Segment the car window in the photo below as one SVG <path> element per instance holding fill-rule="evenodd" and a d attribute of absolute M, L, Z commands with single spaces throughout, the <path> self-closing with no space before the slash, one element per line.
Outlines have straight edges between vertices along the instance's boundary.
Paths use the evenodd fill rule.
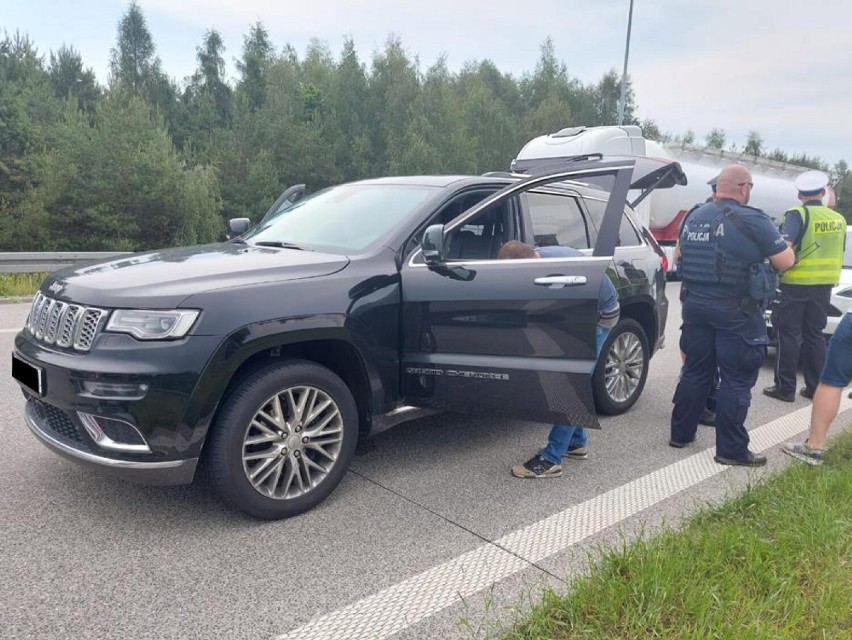
<path fill-rule="evenodd" d="M 298 201 L 289 208 L 248 232 L 243 238 L 251 243 L 286 243 L 303 247 L 342 252 L 364 249 L 388 235 L 403 221 L 411 217 L 424 202 L 435 194 L 437 187 L 417 185 L 363 184 L 355 183 L 337 186 L 310 195 Z"/>
<path fill-rule="evenodd" d="M 536 246 L 560 245 L 580 249 L 588 249 L 594 247 L 594 241 L 589 224 L 582 212 L 574 196 L 535 192 L 526 193 L 525 201 L 531 221 Z"/>
<path fill-rule="evenodd" d="M 448 225 L 461 214 L 472 207 L 492 193 L 495 189 L 485 190 L 465 193 L 457 196 L 440 207 L 430 218 L 406 243 L 406 254 L 416 251 L 420 244 L 423 230 L 429 225 L 436 224 Z M 484 225 L 469 220 L 461 230 L 473 232 L 480 236 L 485 232 Z M 456 259 L 461 258 L 458 243 L 452 247 L 454 254 L 450 259 Z M 448 236 L 451 241 L 453 231 Z"/>
<path fill-rule="evenodd" d="M 634 246 L 641 245 L 642 243 L 638 234 L 626 213 L 622 217 L 619 235 L 619 246 Z"/>
<path fill-rule="evenodd" d="M 622 216 L 619 231 L 619 236 L 617 246 L 621 247 L 642 245 L 643 243 L 637 231 L 626 214 Z M 585 198 L 584 202 L 589 213 L 594 229 L 591 234 L 596 238 L 606 207 L 607 202 L 592 198 Z"/>
<path fill-rule="evenodd" d="M 500 247 L 508 240 L 512 239 L 510 229 L 507 212 L 515 200 L 511 199 L 488 207 L 457 227 L 451 229 L 447 235 L 446 243 L 448 260 L 489 260 L 495 258 Z"/>

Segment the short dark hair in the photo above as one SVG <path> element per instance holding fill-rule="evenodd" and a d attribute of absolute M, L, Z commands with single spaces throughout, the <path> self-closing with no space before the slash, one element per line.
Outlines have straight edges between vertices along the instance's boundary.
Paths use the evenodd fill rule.
<path fill-rule="evenodd" d="M 500 249 L 497 256 L 498 259 L 528 259 L 538 257 L 534 247 L 526 243 L 515 240 L 511 240 L 503 244 Z"/>

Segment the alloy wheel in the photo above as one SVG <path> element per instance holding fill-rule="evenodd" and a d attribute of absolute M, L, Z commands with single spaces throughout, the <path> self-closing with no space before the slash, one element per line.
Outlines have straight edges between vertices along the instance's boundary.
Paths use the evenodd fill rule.
<path fill-rule="evenodd" d="M 627 400 L 636 392 L 641 380 L 645 365 L 642 345 L 638 337 L 631 332 L 626 332 L 616 336 L 607 355 L 605 370 L 605 383 L 608 395 L 616 402 L 623 402 Z"/>
<path fill-rule="evenodd" d="M 294 386 L 281 390 L 266 400 L 254 415 L 246 430 L 242 447 L 243 469 L 253 488 L 262 495 L 277 500 L 286 500 L 299 497 L 312 490 L 326 478 L 340 456 L 343 439 L 343 420 L 340 409 L 330 395 L 314 386 Z"/>

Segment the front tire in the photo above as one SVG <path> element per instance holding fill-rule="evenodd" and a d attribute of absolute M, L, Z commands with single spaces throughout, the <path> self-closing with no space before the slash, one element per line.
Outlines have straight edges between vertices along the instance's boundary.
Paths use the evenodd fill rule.
<path fill-rule="evenodd" d="M 618 415 L 624 413 L 634 404 L 641 394 L 647 377 L 650 360 L 650 348 L 644 331 L 638 322 L 630 318 L 623 318 L 610 332 L 602 348 L 599 360 L 592 379 L 593 391 L 597 412 L 606 415 Z"/>
<path fill-rule="evenodd" d="M 225 503 L 254 517 L 269 520 L 286 518 L 305 512 L 323 501 L 339 484 L 351 463 L 358 437 L 358 420 L 355 402 L 346 384 L 333 372 L 315 363 L 294 360 L 270 365 L 246 377 L 229 396 L 215 421 L 206 454 L 211 484 Z"/>

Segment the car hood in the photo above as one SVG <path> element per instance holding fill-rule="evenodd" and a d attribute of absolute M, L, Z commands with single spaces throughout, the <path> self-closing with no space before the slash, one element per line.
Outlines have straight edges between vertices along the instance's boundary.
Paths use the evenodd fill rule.
<path fill-rule="evenodd" d="M 175 308 L 189 296 L 200 293 L 267 282 L 294 280 L 329 275 L 342 269 L 350 262 L 346 256 L 310 251 L 264 247 L 233 243 L 220 243 L 209 245 L 170 249 L 134 254 L 104 262 L 64 269 L 51 274 L 42 284 L 41 291 L 52 298 L 93 306 L 136 308 Z"/>
<path fill-rule="evenodd" d="M 838 283 L 832 290 L 831 299 L 831 305 L 842 313 L 846 312 L 852 303 L 852 268 L 846 267 L 842 267 Z"/>
<path fill-rule="evenodd" d="M 852 267 L 842 267 L 838 283 L 835 288 L 835 291 L 844 289 L 852 287 Z"/>

